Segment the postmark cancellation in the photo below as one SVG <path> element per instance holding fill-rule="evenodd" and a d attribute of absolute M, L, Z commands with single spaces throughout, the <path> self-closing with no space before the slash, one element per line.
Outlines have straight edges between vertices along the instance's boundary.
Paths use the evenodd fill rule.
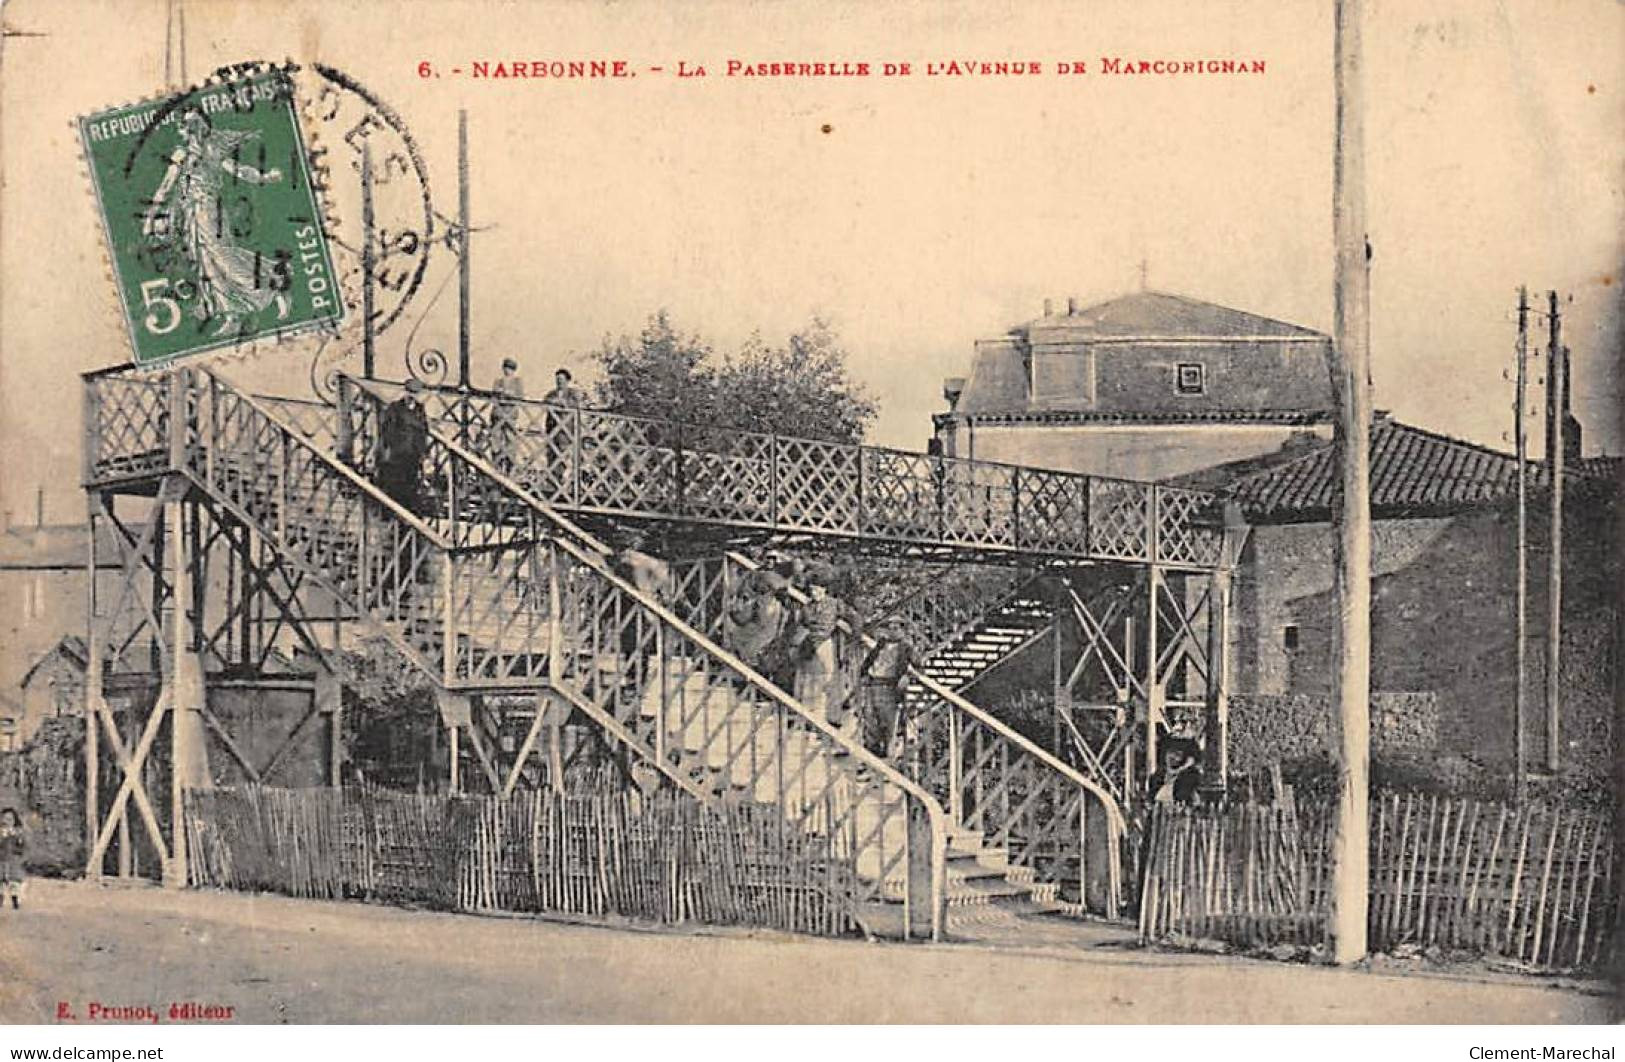
<path fill-rule="evenodd" d="M 109 109 L 81 118 L 78 125 L 104 227 L 122 311 L 137 367 L 158 367 L 190 356 L 339 322 L 345 312 L 312 176 L 291 80 L 284 71 L 270 69 L 242 79 L 204 86 L 164 98 Z"/>

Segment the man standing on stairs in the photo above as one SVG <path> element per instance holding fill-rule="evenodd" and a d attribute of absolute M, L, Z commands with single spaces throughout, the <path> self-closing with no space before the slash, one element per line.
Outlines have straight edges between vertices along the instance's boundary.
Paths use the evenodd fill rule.
<path fill-rule="evenodd" d="M 833 726 L 839 728 L 846 724 L 845 697 L 838 687 L 841 677 L 837 659 L 835 635 L 840 619 L 846 617 L 855 634 L 860 630 L 861 617 L 828 593 L 834 575 L 827 565 L 821 563 L 807 566 L 808 601 L 802 606 L 789 642 L 796 663 L 793 684 L 793 696 L 814 714 L 823 717 Z"/>
<path fill-rule="evenodd" d="M 543 492 L 557 496 L 567 492 L 572 481 L 570 438 L 581 431 L 579 410 L 586 404 L 586 393 L 573 385 L 571 371 L 561 366 L 555 373 L 555 385 L 542 399 L 550 407 L 544 410 L 543 432 L 546 443 L 546 466 L 542 473 Z"/>
<path fill-rule="evenodd" d="M 858 671 L 857 708 L 863 730 L 864 744 L 875 755 L 885 758 L 891 755 L 897 738 L 900 712 L 914 660 L 912 648 L 903 638 L 902 623 L 897 617 L 890 617 L 882 626 L 878 642 L 865 658 Z"/>
<path fill-rule="evenodd" d="M 427 417 L 419 398 L 424 388 L 420 380 L 408 379 L 402 396 L 385 408 L 380 420 L 378 450 L 375 462 L 375 480 L 378 488 L 407 511 L 420 516 L 425 515 L 421 495 L 421 467 L 428 443 Z"/>
<path fill-rule="evenodd" d="M 555 386 L 542 400 L 547 403 L 579 410 L 585 404 L 586 396 L 584 392 L 573 385 L 573 378 L 569 369 L 561 367 L 555 372 Z"/>
<path fill-rule="evenodd" d="M 493 382 L 494 399 L 491 410 L 492 458 L 498 469 L 507 474 L 513 470 L 515 459 L 517 436 L 516 423 L 518 415 L 516 403 L 524 398 L 524 386 L 518 372 L 519 364 L 513 357 L 503 359 L 501 375 Z"/>

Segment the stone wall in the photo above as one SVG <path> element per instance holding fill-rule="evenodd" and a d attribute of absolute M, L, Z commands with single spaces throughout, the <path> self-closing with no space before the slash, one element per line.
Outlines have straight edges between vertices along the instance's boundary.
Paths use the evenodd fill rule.
<path fill-rule="evenodd" d="M 1376 520 L 1373 528 L 1372 687 L 1430 693 L 1436 698 L 1437 756 L 1468 761 L 1508 775 L 1515 744 L 1515 521 L 1509 507 L 1500 506 L 1455 516 Z M 1233 696 L 1326 696 L 1331 692 L 1334 601 L 1331 527 L 1325 523 L 1254 528 L 1237 575 L 1231 668 Z M 1618 678 L 1614 634 L 1617 623 L 1617 564 L 1609 554 L 1617 537 L 1608 505 L 1575 504 L 1570 514 L 1565 544 L 1559 761 L 1562 769 L 1601 777 L 1613 759 L 1612 715 Z M 1532 504 L 1524 745 L 1530 764 L 1545 760 L 1546 549 L 1541 506 Z"/>
<path fill-rule="evenodd" d="M 31 874 L 69 875 L 81 872 L 84 864 L 83 720 L 74 716 L 45 720 L 26 747 L 14 752 L 0 753 L 0 806 L 17 808 L 25 824 L 27 847 L 25 863 Z"/>
<path fill-rule="evenodd" d="M 1251 774 L 1267 770 L 1271 764 L 1308 761 L 1335 751 L 1338 738 L 1329 694 L 1302 693 L 1287 695 L 1237 695 L 1230 698 L 1230 770 L 1237 774 Z M 1432 692 L 1380 692 L 1373 694 L 1371 710 L 1372 755 L 1418 758 L 1436 754 L 1439 742 L 1439 699 Z"/>

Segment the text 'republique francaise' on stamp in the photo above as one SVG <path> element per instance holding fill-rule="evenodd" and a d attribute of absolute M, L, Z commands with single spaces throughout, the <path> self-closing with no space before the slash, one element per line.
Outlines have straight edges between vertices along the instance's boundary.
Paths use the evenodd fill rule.
<path fill-rule="evenodd" d="M 322 326 L 336 326 L 345 310 L 312 177 L 291 77 L 273 67 L 249 76 L 83 117 L 79 123 L 136 367 L 160 367 L 190 356 Z"/>

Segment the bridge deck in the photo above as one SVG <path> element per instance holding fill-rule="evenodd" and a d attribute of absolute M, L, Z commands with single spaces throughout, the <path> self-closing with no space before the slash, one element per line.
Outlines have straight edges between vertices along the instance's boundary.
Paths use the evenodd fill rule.
<path fill-rule="evenodd" d="M 1222 553 L 1222 507 L 1217 495 L 1130 480 L 741 431 L 502 398 L 487 392 L 432 388 L 423 394 L 429 418 L 549 504 L 574 516 L 645 520 L 681 526 L 697 537 L 820 540 L 831 545 L 905 555 L 1017 560 L 1115 561 L 1192 569 L 1217 567 Z M 122 376 L 99 381 L 86 482 L 137 478 L 164 468 L 168 437 L 161 379 Z M 304 400 L 266 398 L 291 424 L 329 450 L 340 448 L 340 436 L 368 438 L 368 403 L 338 409 Z M 392 395 L 399 385 L 368 384 Z"/>

